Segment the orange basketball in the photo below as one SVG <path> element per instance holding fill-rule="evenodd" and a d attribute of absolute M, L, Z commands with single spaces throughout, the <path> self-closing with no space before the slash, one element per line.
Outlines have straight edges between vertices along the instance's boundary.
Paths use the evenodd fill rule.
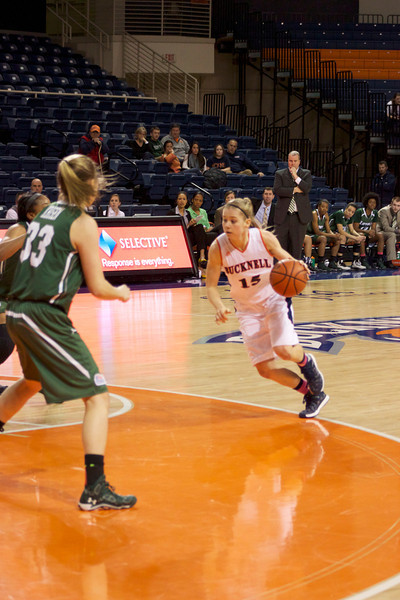
<path fill-rule="evenodd" d="M 309 278 L 308 272 L 303 264 L 294 259 L 283 259 L 275 264 L 270 273 L 270 282 L 275 292 L 286 297 L 292 297 L 298 295 L 304 288 Z"/>

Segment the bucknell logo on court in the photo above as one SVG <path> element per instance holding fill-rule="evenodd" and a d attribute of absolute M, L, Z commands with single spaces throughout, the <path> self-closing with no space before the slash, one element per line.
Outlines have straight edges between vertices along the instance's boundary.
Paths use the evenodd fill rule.
<path fill-rule="evenodd" d="M 377 318 L 372 318 L 328 321 L 320 322 L 300 323 L 295 325 L 295 329 L 298 335 L 300 344 L 305 348 L 333 354 L 338 354 L 346 342 L 341 339 L 350 336 L 356 336 L 360 338 L 367 338 L 379 341 L 396 343 L 400 343 L 400 317 L 381 317 Z M 193 342 L 197 344 L 212 343 L 243 343 L 242 337 L 240 331 L 234 331 L 217 335 L 207 336 Z"/>
<path fill-rule="evenodd" d="M 117 243 L 106 231 L 102 230 L 99 239 L 99 246 L 102 251 L 110 258 L 112 254 L 117 244 Z"/>

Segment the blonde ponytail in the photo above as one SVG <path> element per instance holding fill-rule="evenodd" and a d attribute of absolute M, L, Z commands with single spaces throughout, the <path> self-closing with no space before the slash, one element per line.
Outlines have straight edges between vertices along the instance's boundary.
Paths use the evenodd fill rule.
<path fill-rule="evenodd" d="M 57 181 L 60 192 L 60 198 L 71 205 L 75 205 L 83 210 L 89 206 L 99 194 L 100 189 L 104 188 L 104 181 L 94 162 L 88 157 L 84 155 L 74 154 L 63 158 L 58 165 L 57 176 Z"/>

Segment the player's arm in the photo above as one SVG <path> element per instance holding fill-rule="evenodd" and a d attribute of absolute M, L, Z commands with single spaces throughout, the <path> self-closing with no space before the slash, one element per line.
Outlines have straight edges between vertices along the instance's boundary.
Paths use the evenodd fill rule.
<path fill-rule="evenodd" d="M 19 250 L 21 249 L 24 243 L 26 236 L 26 231 L 24 227 L 19 224 L 15 224 L 10 227 L 7 231 L 3 239 L 0 244 L 0 261 L 3 261 L 9 258 Z"/>
<path fill-rule="evenodd" d="M 326 213 L 325 218 L 325 222 L 324 224 L 325 230 L 323 233 L 326 237 L 331 238 L 337 239 L 338 238 L 340 234 L 338 233 L 333 233 L 330 227 L 329 217 Z"/>
<path fill-rule="evenodd" d="M 78 250 L 85 279 L 88 288 L 95 297 L 106 300 L 110 300 L 117 299 L 126 302 L 130 297 L 130 290 L 125 284 L 117 287 L 112 286 L 104 277 L 101 267 L 98 251 L 98 230 L 97 225 L 93 218 L 84 213 L 71 225 L 70 236 L 71 242 L 74 248 Z"/>
<path fill-rule="evenodd" d="M 349 231 L 353 238 L 356 238 L 356 241 L 361 241 L 365 240 L 365 236 L 359 229 L 359 223 L 353 225 L 353 223 L 349 223 L 348 228 L 349 226 Z M 358 225 L 357 231 L 354 226 L 354 225 Z"/>
<path fill-rule="evenodd" d="M 337 222 L 337 229 L 340 234 L 345 236 L 347 238 L 345 239 L 354 240 L 354 236 L 350 233 L 344 230 L 343 224 L 339 222 L 338 224 Z"/>
<path fill-rule="evenodd" d="M 227 315 L 231 312 L 226 305 L 222 302 L 218 289 L 218 284 L 222 265 L 219 248 L 217 241 L 215 240 L 211 245 L 209 250 L 208 257 L 206 280 L 207 298 L 216 310 L 215 318 L 217 323 L 222 323 L 227 321 Z"/>

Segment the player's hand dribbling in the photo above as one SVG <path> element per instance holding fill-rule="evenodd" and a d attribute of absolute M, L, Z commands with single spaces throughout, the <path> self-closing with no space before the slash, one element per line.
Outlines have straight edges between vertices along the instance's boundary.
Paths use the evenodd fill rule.
<path fill-rule="evenodd" d="M 116 288 L 119 292 L 120 293 L 120 297 L 118 299 L 123 302 L 127 302 L 130 298 L 130 290 L 128 286 L 124 284 L 120 286 L 119 286 Z"/>
<path fill-rule="evenodd" d="M 218 309 L 216 313 L 215 318 L 217 324 L 227 322 L 228 318 L 228 315 L 232 312 L 225 306 L 220 309 Z"/>

